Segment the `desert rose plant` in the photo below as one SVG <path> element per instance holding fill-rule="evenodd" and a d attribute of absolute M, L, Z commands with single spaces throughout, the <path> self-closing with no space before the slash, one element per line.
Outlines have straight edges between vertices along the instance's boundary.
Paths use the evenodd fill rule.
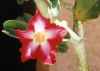
<path fill-rule="evenodd" d="M 8 35 L 15 38 L 19 39 L 22 45 L 20 49 L 21 54 L 21 58 L 22 62 L 24 62 L 30 59 L 36 59 L 43 63 L 43 64 L 47 64 L 50 65 L 55 64 L 56 60 L 56 56 L 57 52 L 66 52 L 68 42 L 72 43 L 74 45 L 75 51 L 80 63 L 79 67 L 79 71 L 89 71 L 89 69 L 87 59 L 87 54 L 85 48 L 84 35 L 84 30 L 83 26 L 87 20 L 88 20 L 92 19 L 97 18 L 100 13 L 100 0 L 75 0 L 75 3 L 73 7 L 69 7 L 69 4 L 64 5 L 62 1 L 63 0 L 34 0 L 31 2 L 35 2 L 36 6 L 36 10 L 34 15 L 33 15 L 29 13 L 24 13 L 24 15 L 19 18 L 23 18 L 23 20 L 17 18 L 16 20 L 8 20 L 3 23 L 3 28 L 5 28 L 1 31 Z M 60 19 L 58 16 L 60 14 L 60 10 L 62 10 L 62 6 L 65 7 L 67 6 L 67 10 L 70 10 L 73 14 L 73 20 L 74 26 L 73 24 L 73 29 L 72 29 L 67 25 L 70 24 L 67 20 Z M 17 0 L 18 4 L 22 4 L 25 2 L 31 1 L 29 0 Z M 67 16 L 67 15 L 68 14 L 64 15 Z"/>

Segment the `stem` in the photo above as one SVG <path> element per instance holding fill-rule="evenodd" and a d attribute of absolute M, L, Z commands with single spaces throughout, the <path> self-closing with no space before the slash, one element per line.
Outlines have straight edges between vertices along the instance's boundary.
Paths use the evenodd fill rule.
<path fill-rule="evenodd" d="M 7 30 L 2 30 L 3 33 L 11 37 L 16 38 L 17 38 L 17 37 L 9 32 L 5 31 Z"/>
<path fill-rule="evenodd" d="M 45 1 L 46 0 L 34 0 L 36 4 L 38 9 L 39 9 L 41 13 L 44 17 L 49 18 L 48 10 L 48 6 Z"/>
<path fill-rule="evenodd" d="M 63 21 L 56 19 L 54 22 L 55 24 L 60 26 L 64 28 L 65 28 L 65 29 L 70 35 L 72 40 L 76 41 L 80 41 L 81 39 L 70 27 L 69 29 L 68 22 L 64 20 L 61 20 Z"/>
<path fill-rule="evenodd" d="M 84 51 L 86 51 L 84 47 L 84 41 L 81 42 L 75 45 L 75 50 L 80 62 L 80 67 L 79 65 L 80 71 L 89 71 L 87 61 L 86 56 L 87 58 L 86 52 Z"/>
<path fill-rule="evenodd" d="M 84 45 L 84 40 L 78 42 L 77 40 L 74 44 L 75 44 L 75 50 L 80 62 L 80 67 L 79 65 L 80 71 L 89 71 L 87 60 L 87 56 L 85 46 L 84 47 L 85 43 Z M 81 21 L 77 21 L 76 25 L 77 24 L 76 30 L 78 31 L 76 31 L 79 36 L 83 39 L 84 38 L 84 34 L 83 25 Z"/>

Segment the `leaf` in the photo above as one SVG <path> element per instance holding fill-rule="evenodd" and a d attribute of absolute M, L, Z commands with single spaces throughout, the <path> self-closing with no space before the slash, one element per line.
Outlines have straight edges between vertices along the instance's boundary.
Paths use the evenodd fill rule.
<path fill-rule="evenodd" d="M 67 51 L 68 47 L 67 43 L 66 42 L 62 42 L 62 44 L 61 42 L 58 48 L 58 52 L 59 52 L 63 53 Z"/>
<path fill-rule="evenodd" d="M 25 2 L 31 1 L 29 0 L 17 0 L 17 2 L 20 6 L 21 5 Z"/>
<path fill-rule="evenodd" d="M 50 0 L 51 4 L 52 2 L 52 7 L 54 8 L 58 6 L 58 0 Z"/>
<path fill-rule="evenodd" d="M 24 15 L 22 17 L 27 23 L 28 21 L 32 16 L 32 15 L 28 13 L 24 13 Z"/>
<path fill-rule="evenodd" d="M 25 0 L 17 0 L 17 2 L 20 6 L 21 5 L 23 4 Z"/>
<path fill-rule="evenodd" d="M 23 21 L 12 20 L 8 20 L 3 23 L 3 27 L 6 32 L 3 33 L 7 33 L 9 36 L 10 34 L 15 36 L 16 34 L 15 33 L 15 29 L 19 29 L 26 30 L 27 28 L 27 24 Z"/>
<path fill-rule="evenodd" d="M 81 20 L 82 21 L 86 21 L 87 20 L 96 18 L 100 13 L 100 0 L 76 0 L 74 8 L 74 19 Z"/>
<path fill-rule="evenodd" d="M 16 19 L 16 20 L 20 20 L 23 21 L 28 22 L 29 20 L 32 16 L 32 15 L 28 13 L 24 13 L 22 16 L 18 16 Z"/>

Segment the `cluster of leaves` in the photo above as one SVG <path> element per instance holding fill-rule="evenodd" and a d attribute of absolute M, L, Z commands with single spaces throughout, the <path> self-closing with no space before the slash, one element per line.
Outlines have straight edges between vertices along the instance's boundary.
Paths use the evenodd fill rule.
<path fill-rule="evenodd" d="M 74 18 L 81 21 L 86 21 L 92 19 L 97 18 L 100 13 L 100 0 L 76 0 L 73 13 L 74 13 Z"/>

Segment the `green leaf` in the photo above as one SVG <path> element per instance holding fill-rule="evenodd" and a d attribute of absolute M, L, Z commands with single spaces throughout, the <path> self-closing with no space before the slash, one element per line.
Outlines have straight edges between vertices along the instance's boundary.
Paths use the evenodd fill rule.
<path fill-rule="evenodd" d="M 91 19 L 97 18 L 97 17 L 100 13 L 100 0 L 76 0 L 74 8 L 74 19 L 81 20 L 81 21 L 85 21 Z"/>
<path fill-rule="evenodd" d="M 23 4 L 25 0 L 17 0 L 17 2 L 20 6 L 21 5 Z"/>
<path fill-rule="evenodd" d="M 58 4 L 58 0 L 50 0 L 51 3 L 53 8 L 58 7 L 56 6 L 60 6 Z"/>
<path fill-rule="evenodd" d="M 67 51 L 68 47 L 67 43 L 66 42 L 62 42 L 62 44 L 61 42 L 58 48 L 58 52 L 59 52 L 63 53 Z"/>
<path fill-rule="evenodd" d="M 26 30 L 27 28 L 27 23 L 26 23 L 23 21 L 12 20 L 8 20 L 3 23 L 3 27 L 6 32 L 4 33 L 8 32 L 6 33 L 10 33 L 7 35 L 11 35 L 10 34 L 15 36 L 15 29 L 17 29 Z"/>
<path fill-rule="evenodd" d="M 32 16 L 32 15 L 28 13 L 24 13 L 24 15 L 22 17 L 27 23 L 28 21 Z"/>
<path fill-rule="evenodd" d="M 29 13 L 25 13 L 21 16 L 19 16 L 15 19 L 18 20 L 19 20 L 27 22 L 31 19 L 32 15 Z"/>

